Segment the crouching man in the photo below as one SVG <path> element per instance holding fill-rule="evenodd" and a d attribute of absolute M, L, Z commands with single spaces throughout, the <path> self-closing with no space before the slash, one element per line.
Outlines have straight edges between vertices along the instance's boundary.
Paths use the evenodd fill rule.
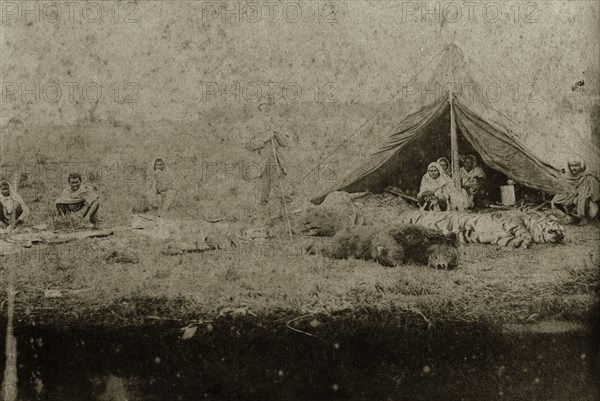
<path fill-rule="evenodd" d="M 74 213 L 82 218 L 86 227 L 94 227 L 97 220 L 96 216 L 99 208 L 99 197 L 92 187 L 82 183 L 82 179 L 80 173 L 73 173 L 68 176 L 69 185 L 64 189 L 61 195 L 55 202 L 56 208 L 61 216 Z"/>
<path fill-rule="evenodd" d="M 10 184 L 6 181 L 0 181 L 0 201 L 1 205 L 0 212 L 0 228 L 12 231 L 16 230 L 23 225 L 26 219 L 30 215 L 30 210 L 19 195 L 19 194 L 12 190 Z"/>
<path fill-rule="evenodd" d="M 563 170 L 562 177 L 564 191 L 555 195 L 551 202 L 553 208 L 558 206 L 564 211 L 580 219 L 579 225 L 586 225 L 598 215 L 598 201 L 600 201 L 600 182 L 597 177 L 590 172 L 586 171 L 586 166 L 584 160 L 578 156 L 571 156 L 567 162 L 567 170 Z"/>

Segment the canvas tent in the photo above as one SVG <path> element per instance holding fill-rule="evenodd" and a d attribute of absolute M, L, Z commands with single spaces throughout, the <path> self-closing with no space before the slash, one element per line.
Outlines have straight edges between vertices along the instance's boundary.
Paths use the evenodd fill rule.
<path fill-rule="evenodd" d="M 519 130 L 509 118 L 495 110 L 489 96 L 485 96 L 486 85 L 474 81 L 460 49 L 455 45 L 447 45 L 442 53 L 441 60 L 429 75 L 415 88 L 420 88 L 420 103 L 407 115 L 398 116 L 398 123 L 392 128 L 388 137 L 370 157 L 334 185 L 311 200 L 313 204 L 320 204 L 328 194 L 335 191 L 360 192 L 364 191 L 379 192 L 387 186 L 401 181 L 417 187 L 428 163 L 442 156 L 451 156 L 450 125 L 454 122 L 456 126 L 458 150 L 462 154 L 477 153 L 481 162 L 491 169 L 527 187 L 549 193 L 556 193 L 562 189 L 559 170 L 535 156 L 534 152 L 524 147 L 518 139 Z M 413 166 L 418 166 L 419 170 L 415 171 Z"/>

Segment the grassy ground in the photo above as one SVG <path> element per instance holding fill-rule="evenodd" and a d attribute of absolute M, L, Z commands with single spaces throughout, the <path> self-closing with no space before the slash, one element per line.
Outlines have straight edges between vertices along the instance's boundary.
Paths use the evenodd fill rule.
<path fill-rule="evenodd" d="M 568 226 L 564 243 L 556 246 L 538 245 L 528 250 L 515 250 L 483 245 L 462 245 L 459 270 L 447 272 L 415 266 L 387 269 L 373 263 L 351 260 L 336 261 L 305 254 L 304 249 L 312 239 L 296 237 L 293 242 L 287 241 L 282 228 L 278 237 L 264 244 L 242 243 L 232 250 L 169 256 L 160 253 L 165 244 L 128 231 L 119 232 L 109 239 L 92 239 L 60 245 L 42 246 L 0 259 L 0 278 L 5 282 L 7 264 L 18 265 L 17 315 L 21 322 L 56 322 L 62 324 L 127 324 L 171 320 L 213 319 L 220 316 L 272 317 L 279 325 L 299 317 L 294 324 L 314 322 L 312 317 L 331 318 L 343 317 L 364 318 L 381 314 L 410 317 L 428 325 L 446 321 L 473 322 L 489 324 L 528 323 L 545 320 L 589 322 L 591 309 L 598 303 L 600 229 L 596 226 L 582 227 Z M 254 185 L 235 173 L 212 173 L 204 161 L 219 160 L 210 155 L 227 154 L 232 165 L 246 159 L 244 151 L 227 143 L 201 141 L 190 131 L 188 140 L 167 143 L 156 131 L 139 142 L 119 138 L 116 131 L 111 138 L 98 142 L 99 135 L 66 134 L 67 153 L 76 160 L 99 160 L 99 155 L 115 151 L 114 158 L 98 164 L 53 165 L 53 153 L 42 149 L 20 155 L 29 166 L 36 166 L 19 191 L 32 210 L 30 224 L 52 223 L 53 201 L 65 185 L 67 173 L 85 166 L 84 178 L 97 187 L 102 199 L 100 215 L 102 228 L 126 225 L 131 211 L 143 190 L 143 175 L 153 149 L 162 149 L 168 155 L 167 162 L 178 174 L 179 197 L 169 217 L 197 220 L 207 217 L 226 217 L 244 221 L 254 208 Z M 291 210 L 301 206 L 309 194 L 329 185 L 334 176 L 317 176 L 292 187 L 296 194 Z M 302 160 L 306 166 L 313 166 L 320 155 L 327 153 L 325 148 L 319 154 L 306 151 Z M 190 143 L 189 149 L 178 149 L 177 144 Z M 60 290 L 60 294 L 49 293 L 45 290 Z M 98 150 L 91 155 L 87 148 Z"/>
<path fill-rule="evenodd" d="M 15 263 L 18 268 L 17 316 L 23 321 L 69 324 L 127 324 L 169 320 L 213 319 L 225 316 L 294 319 L 350 317 L 361 319 L 379 313 L 394 316 L 409 316 L 430 324 L 451 321 L 491 324 L 524 323 L 553 320 L 588 323 L 593 306 L 598 303 L 598 243 L 600 232 L 596 227 L 568 227 L 566 243 L 555 246 L 537 246 L 529 250 L 511 250 L 494 246 L 470 245 L 461 247 L 460 268 L 454 271 L 439 271 L 417 266 L 388 269 L 374 263 L 352 260 L 337 261 L 303 253 L 303 249 L 312 239 L 296 237 L 294 242 L 273 240 L 264 244 L 240 243 L 236 249 L 170 256 L 160 254 L 165 244 L 139 234 L 123 231 L 108 239 L 91 239 L 73 243 L 41 247 L 19 254 L 4 257 L 3 264 Z M 46 290 L 60 290 L 60 297 L 53 298 Z M 2 278 L 6 279 L 6 270 L 2 268 Z"/>

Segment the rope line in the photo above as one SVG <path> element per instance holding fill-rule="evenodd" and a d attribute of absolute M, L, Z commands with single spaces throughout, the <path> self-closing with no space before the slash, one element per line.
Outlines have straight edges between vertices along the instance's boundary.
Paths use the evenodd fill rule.
<path fill-rule="evenodd" d="M 386 106 L 391 102 L 399 95 L 403 88 L 401 87 L 394 95 L 381 106 L 375 110 L 372 117 L 369 118 L 365 121 L 350 135 L 346 138 L 332 151 L 326 156 L 312 169 L 305 175 L 297 181 L 297 185 L 302 182 L 316 170 L 332 155 L 336 152 L 346 143 L 353 137 L 368 123 Z M 431 59 L 428 63 L 417 72 L 408 82 L 413 82 L 432 62 L 438 58 L 439 54 L 443 52 L 443 49 L 440 49 Z"/>

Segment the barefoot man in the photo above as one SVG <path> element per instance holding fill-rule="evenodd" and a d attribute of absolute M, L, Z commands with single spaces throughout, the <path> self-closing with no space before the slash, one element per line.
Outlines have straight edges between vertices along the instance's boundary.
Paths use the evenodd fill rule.
<path fill-rule="evenodd" d="M 581 157 L 574 155 L 567 160 L 567 167 L 562 176 L 564 191 L 555 195 L 551 202 L 553 208 L 558 206 L 568 213 L 580 219 L 580 225 L 585 225 L 598 214 L 598 201 L 600 201 L 600 182 L 596 176 L 586 170 L 586 165 L 584 161 Z"/>
<path fill-rule="evenodd" d="M 3 180 L 4 181 L 0 181 L 0 201 L 1 205 L 0 212 L 0 228 L 10 231 L 18 230 L 19 227 L 23 225 L 26 219 L 30 215 L 30 210 L 19 195 L 19 194 L 13 191 L 9 183 Z"/>
<path fill-rule="evenodd" d="M 82 218 L 86 227 L 93 227 L 96 222 L 96 216 L 99 206 L 99 197 L 92 187 L 82 183 L 82 176 L 78 173 L 73 173 L 68 176 L 69 185 L 64 189 L 61 195 L 55 202 L 58 211 L 61 216 L 73 213 Z"/>

